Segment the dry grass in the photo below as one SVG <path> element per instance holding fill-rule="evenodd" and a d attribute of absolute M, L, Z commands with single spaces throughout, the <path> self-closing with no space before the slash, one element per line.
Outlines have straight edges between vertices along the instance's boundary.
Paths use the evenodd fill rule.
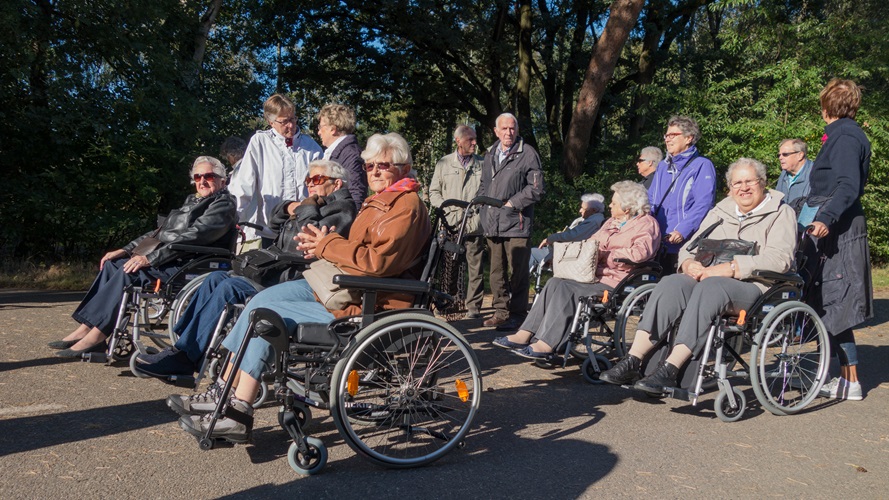
<path fill-rule="evenodd" d="M 37 263 L 27 260 L 5 260 L 0 265 L 0 288 L 16 288 L 62 290 L 86 290 L 92 282 L 96 275 L 98 267 L 96 262 L 85 263 L 81 262 L 48 264 L 42 263 Z"/>

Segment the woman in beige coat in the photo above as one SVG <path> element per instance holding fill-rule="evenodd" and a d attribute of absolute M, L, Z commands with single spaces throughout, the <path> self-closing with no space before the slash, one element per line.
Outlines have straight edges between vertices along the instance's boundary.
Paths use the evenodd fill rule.
<path fill-rule="evenodd" d="M 708 239 L 739 239 L 755 243 L 755 255 L 737 255 L 729 262 L 706 266 L 694 258 L 694 252 L 685 247 L 679 253 L 680 273 L 662 279 L 654 290 L 644 311 L 629 354 L 612 368 L 602 373 L 600 379 L 618 385 L 635 384 L 635 388 L 654 394 L 662 394 L 665 387 L 675 387 L 679 370 L 693 355 L 702 349 L 712 321 L 725 313 L 749 309 L 767 288 L 763 284 L 745 281 L 756 269 L 784 273 L 791 270 L 796 241 L 796 217 L 794 211 L 782 202 L 783 194 L 765 187 L 767 182 L 765 165 L 755 160 L 742 158 L 730 165 L 726 176 L 731 195 L 719 203 L 706 216 L 700 227 L 706 229 L 719 222 Z M 640 380 L 642 360 L 678 321 L 679 325 L 673 347 L 667 359 L 654 373 Z"/>

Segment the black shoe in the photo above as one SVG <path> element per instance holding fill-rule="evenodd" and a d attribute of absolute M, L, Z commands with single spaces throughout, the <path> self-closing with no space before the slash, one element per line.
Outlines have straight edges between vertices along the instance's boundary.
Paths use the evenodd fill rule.
<path fill-rule="evenodd" d="M 634 388 L 654 395 L 662 395 L 667 387 L 675 387 L 677 383 L 677 378 L 680 369 L 665 361 L 655 370 L 657 371 L 635 383 Z"/>
<path fill-rule="evenodd" d="M 80 340 L 74 340 L 70 341 L 66 340 L 60 340 L 56 341 L 48 342 L 48 346 L 53 349 L 60 350 L 67 349 L 76 344 Z"/>
<path fill-rule="evenodd" d="M 508 320 L 501 324 L 496 326 L 496 331 L 509 332 L 513 332 L 518 330 L 524 321 L 524 317 L 511 316 Z"/>
<path fill-rule="evenodd" d="M 631 355 L 627 355 L 611 368 L 601 373 L 599 379 L 608 383 L 619 385 L 624 385 L 633 384 L 641 378 L 641 360 Z"/>
<path fill-rule="evenodd" d="M 169 347 L 164 349 L 159 352 L 151 354 L 147 353 L 143 354 L 139 353 L 136 353 L 136 362 L 140 364 L 154 364 L 159 362 L 165 358 L 169 356 L 175 355 L 179 351 L 173 347 Z"/>
<path fill-rule="evenodd" d="M 81 350 L 76 350 L 69 348 L 59 351 L 56 354 L 57 357 L 74 359 L 77 358 L 81 358 L 83 354 L 87 353 L 98 352 L 102 352 L 107 350 L 109 348 L 105 340 L 95 345 Z"/>
<path fill-rule="evenodd" d="M 176 352 L 163 358 L 159 362 L 148 364 L 136 364 L 133 368 L 144 374 L 158 378 L 167 378 L 173 376 L 193 376 L 196 370 L 196 366 L 188 357 L 184 351 L 176 351 Z"/>

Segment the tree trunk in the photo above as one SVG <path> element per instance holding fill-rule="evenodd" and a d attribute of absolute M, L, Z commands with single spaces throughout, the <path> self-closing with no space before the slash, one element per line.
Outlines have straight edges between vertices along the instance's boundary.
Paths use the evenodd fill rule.
<path fill-rule="evenodd" d="M 562 166 L 563 173 L 569 179 L 574 179 L 582 173 L 584 162 L 597 112 L 607 85 L 613 74 L 616 63 L 643 6 L 645 0 L 615 0 L 611 5 L 609 19 L 595 48 L 585 75 L 574 111 L 566 140 Z"/>
<path fill-rule="evenodd" d="M 519 31 L 518 44 L 518 55 L 517 104 L 516 114 L 519 121 L 519 131 L 525 142 L 536 148 L 537 146 L 532 127 L 530 99 L 532 52 L 531 40 L 532 24 L 532 15 L 531 0 L 518 0 Z"/>
<path fill-rule="evenodd" d="M 194 90 L 199 87 L 200 77 L 203 60 L 205 56 L 207 43 L 209 37 L 209 33 L 213 26 L 221 8 L 222 0 L 212 0 L 208 8 L 201 17 L 197 29 L 193 42 L 194 50 L 192 56 L 192 65 L 190 73 L 185 79 L 188 90 Z"/>

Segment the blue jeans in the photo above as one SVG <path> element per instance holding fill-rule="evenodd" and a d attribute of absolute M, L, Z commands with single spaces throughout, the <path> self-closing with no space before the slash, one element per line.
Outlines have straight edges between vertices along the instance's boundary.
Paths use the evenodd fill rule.
<path fill-rule="evenodd" d="M 841 366 L 854 366 L 858 364 L 857 347 L 855 342 L 853 330 L 851 328 L 834 335 L 830 335 L 831 350 L 837 355 Z"/>
<path fill-rule="evenodd" d="M 236 353 L 247 333 L 251 311 L 258 308 L 266 308 L 277 312 L 283 319 L 289 331 L 293 331 L 300 323 L 330 323 L 335 317 L 322 305 L 316 301 L 311 288 L 305 280 L 301 279 L 275 285 L 260 292 L 248 303 L 232 330 L 226 337 L 222 344 L 232 353 Z M 262 338 L 251 338 L 240 369 L 258 381 L 263 372 L 271 371 L 275 353 L 271 345 Z"/>
<path fill-rule="evenodd" d="M 122 268 L 129 258 L 119 258 L 112 260 L 106 261 L 102 269 L 98 274 L 87 293 L 72 315 L 73 319 L 79 323 L 98 329 L 107 336 L 111 334 L 116 325 L 119 310 L 124 289 L 131 284 L 141 287 L 148 286 L 158 279 L 163 282 L 169 279 L 179 268 L 174 266 L 162 266 L 158 269 L 151 267 L 141 269 L 134 273 L 126 273 Z"/>
<path fill-rule="evenodd" d="M 180 337 L 174 346 L 179 350 L 184 351 L 187 356 L 193 363 L 198 364 L 206 351 L 220 316 L 227 304 L 237 304 L 244 303 L 250 297 L 256 294 L 257 290 L 250 281 L 242 277 L 233 277 L 224 271 L 216 271 L 207 275 L 203 282 L 189 303 L 173 330 Z"/>

